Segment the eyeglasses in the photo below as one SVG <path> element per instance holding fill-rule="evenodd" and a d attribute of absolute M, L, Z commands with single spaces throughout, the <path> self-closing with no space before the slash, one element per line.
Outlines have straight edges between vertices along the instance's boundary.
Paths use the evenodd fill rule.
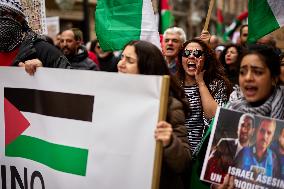
<path fill-rule="evenodd" d="M 192 55 L 197 58 L 199 58 L 205 53 L 201 50 L 196 49 L 194 50 L 189 50 L 185 49 L 182 53 L 182 56 L 186 58 L 187 58 Z"/>

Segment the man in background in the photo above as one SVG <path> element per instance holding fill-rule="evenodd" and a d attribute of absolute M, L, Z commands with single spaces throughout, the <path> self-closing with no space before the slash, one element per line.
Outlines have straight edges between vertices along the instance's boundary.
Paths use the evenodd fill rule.
<path fill-rule="evenodd" d="M 247 45 L 246 42 L 247 44 L 248 32 L 248 26 L 246 23 L 244 26 L 243 24 L 240 28 L 240 45 L 244 47 L 248 46 Z"/>
<path fill-rule="evenodd" d="M 162 51 L 163 53 L 169 69 L 172 74 L 174 74 L 177 72 L 178 66 L 178 55 L 180 48 L 181 50 L 182 45 L 186 40 L 186 36 L 184 31 L 182 28 L 176 27 L 171 27 L 173 28 L 169 28 L 164 32 L 163 36 L 162 45 Z"/>
<path fill-rule="evenodd" d="M 60 44 L 59 42 L 60 48 L 63 53 L 67 58 L 71 64 L 72 69 L 91 70 L 99 70 L 97 65 L 89 58 L 88 57 L 88 52 L 84 46 L 82 44 L 83 39 L 82 36 L 82 32 L 80 29 L 76 28 L 72 28 L 66 30 L 61 33 Z"/>
<path fill-rule="evenodd" d="M 269 147 L 273 139 L 276 127 L 276 122 L 272 119 L 262 119 L 259 126 L 256 131 L 256 143 L 252 146 L 248 147 L 244 147 L 239 153 L 235 161 L 237 168 L 248 171 L 254 172 L 254 178 L 257 178 L 258 175 L 261 174 L 271 177 L 279 178 L 280 173 L 279 162 L 277 158 L 275 153 Z"/>

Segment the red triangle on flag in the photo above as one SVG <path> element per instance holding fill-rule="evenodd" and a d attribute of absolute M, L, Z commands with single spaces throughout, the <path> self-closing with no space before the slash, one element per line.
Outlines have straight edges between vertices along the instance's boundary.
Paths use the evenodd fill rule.
<path fill-rule="evenodd" d="M 5 145 L 7 145 L 9 144 L 25 131 L 30 125 L 30 124 L 28 121 L 20 111 L 11 103 L 5 98 L 4 99 L 4 106 L 5 124 Z"/>

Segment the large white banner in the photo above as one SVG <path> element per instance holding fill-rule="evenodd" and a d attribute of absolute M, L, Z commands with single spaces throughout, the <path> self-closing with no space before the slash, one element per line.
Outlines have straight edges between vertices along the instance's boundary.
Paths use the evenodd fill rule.
<path fill-rule="evenodd" d="M 0 147 L 1 183 L 2 189 L 18 188 L 51 189 L 130 189 L 147 189 L 151 188 L 155 146 L 154 131 L 158 118 L 162 78 L 158 76 L 150 76 L 74 70 L 39 68 L 34 76 L 29 76 L 22 68 L 6 67 L 0 67 Z"/>

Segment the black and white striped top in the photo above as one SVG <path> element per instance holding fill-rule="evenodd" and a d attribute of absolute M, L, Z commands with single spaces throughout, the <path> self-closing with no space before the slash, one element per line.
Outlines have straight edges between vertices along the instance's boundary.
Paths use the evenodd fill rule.
<path fill-rule="evenodd" d="M 191 146 L 191 150 L 193 155 L 195 155 L 198 151 L 198 145 L 199 145 L 202 138 L 208 128 L 211 121 L 211 118 L 210 120 L 205 118 L 201 102 L 201 100 L 198 85 L 193 85 L 195 86 L 184 86 L 185 93 L 190 104 L 190 108 L 191 110 L 190 114 L 186 117 L 185 124 L 186 127 L 188 132 L 188 139 Z M 214 93 L 213 97 L 220 106 L 224 105 L 228 100 L 228 96 L 226 94 L 226 87 L 223 81 L 219 80 L 214 80 L 209 86 L 210 88 Z"/>

